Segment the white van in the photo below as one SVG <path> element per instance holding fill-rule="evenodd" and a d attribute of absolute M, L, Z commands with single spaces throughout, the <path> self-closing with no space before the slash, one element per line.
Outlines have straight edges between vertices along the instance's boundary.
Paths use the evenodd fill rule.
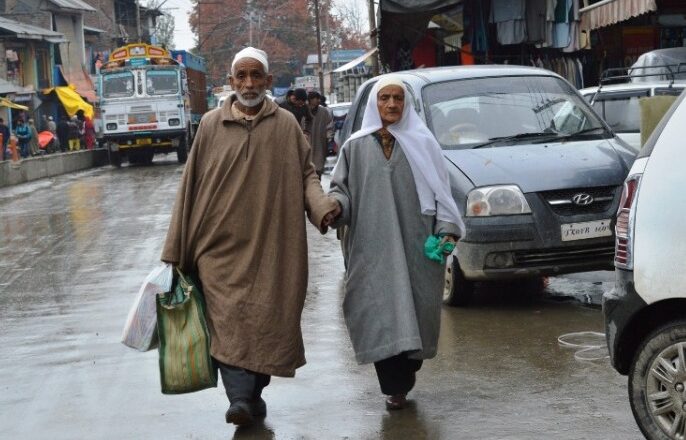
<path fill-rule="evenodd" d="M 629 399 L 636 421 L 647 439 L 684 439 L 686 435 L 686 245 L 683 241 L 686 222 L 686 170 L 680 166 L 686 163 L 686 149 L 684 143 L 686 136 L 686 93 L 682 93 L 658 125 L 635 161 L 625 182 L 616 222 L 616 246 L 615 253 L 616 283 L 614 289 L 604 295 L 603 302 L 607 340 L 612 365 L 620 373 L 628 376 Z"/>

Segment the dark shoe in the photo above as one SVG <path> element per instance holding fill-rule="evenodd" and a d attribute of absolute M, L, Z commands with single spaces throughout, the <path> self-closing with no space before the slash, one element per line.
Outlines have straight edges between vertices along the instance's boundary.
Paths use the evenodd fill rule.
<path fill-rule="evenodd" d="M 386 408 L 389 410 L 398 410 L 402 409 L 406 406 L 407 402 L 405 394 L 400 394 L 396 395 L 389 396 L 386 400 Z"/>
<path fill-rule="evenodd" d="M 265 417 L 267 413 L 267 409 L 266 402 L 261 398 L 257 398 L 259 399 L 253 401 L 252 404 L 252 415 L 255 417 Z"/>
<path fill-rule="evenodd" d="M 230 423 L 234 424 L 238 426 L 247 426 L 252 424 L 254 420 L 253 417 L 251 405 L 248 401 L 240 400 L 232 403 L 231 404 L 225 415 L 226 423 Z"/>

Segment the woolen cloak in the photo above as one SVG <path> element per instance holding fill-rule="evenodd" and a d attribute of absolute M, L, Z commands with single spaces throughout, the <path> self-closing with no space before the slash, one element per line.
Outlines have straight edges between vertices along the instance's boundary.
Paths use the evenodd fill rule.
<path fill-rule="evenodd" d="M 328 139 L 333 139 L 333 118 L 328 109 L 319 105 L 315 111 L 311 111 L 312 115 L 310 138 L 310 143 L 313 153 L 313 162 L 317 172 L 322 173 L 325 166 L 328 149 Z"/>
<path fill-rule="evenodd" d="M 332 177 L 330 194 L 341 203 L 342 213 L 334 226 L 348 225 L 348 229 L 343 238 L 343 246 L 347 262 L 343 308 L 345 320 L 358 363 L 363 364 L 379 361 L 404 352 L 410 352 L 409 357 L 413 359 L 427 359 L 436 356 L 439 332 L 444 266 L 425 257 L 423 245 L 430 234 L 450 234 L 461 236 L 460 226 L 444 221 L 437 221 L 434 215 L 422 214 L 411 166 L 397 140 L 390 159 L 386 159 L 381 146 L 373 134 L 349 141 L 343 146 Z"/>
<path fill-rule="evenodd" d="M 292 377 L 296 368 L 306 364 L 300 324 L 307 285 L 308 269 L 305 212 L 313 224 L 319 228 L 324 216 L 336 207 L 336 202 L 325 195 L 312 163 L 309 144 L 292 114 L 266 99 L 262 109 L 251 123 L 234 117 L 230 109 L 235 98 L 226 101 L 222 108 L 208 112 L 202 119 L 183 173 L 161 259 L 180 266 L 182 270 L 198 273 L 206 299 L 212 356 L 223 363 L 265 374 Z"/>

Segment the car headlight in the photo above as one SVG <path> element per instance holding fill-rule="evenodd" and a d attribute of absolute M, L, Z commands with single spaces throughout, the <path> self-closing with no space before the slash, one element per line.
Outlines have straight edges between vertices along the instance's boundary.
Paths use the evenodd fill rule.
<path fill-rule="evenodd" d="M 176 126 L 180 125 L 180 119 L 176 118 L 172 118 L 168 120 L 168 125 L 171 126 Z"/>
<path fill-rule="evenodd" d="M 481 216 L 511 215 L 531 213 L 531 210 L 520 188 L 515 185 L 498 185 L 500 186 L 483 187 L 472 190 L 468 195 L 467 199 L 466 216 L 472 217 Z"/>
<path fill-rule="evenodd" d="M 115 123 L 107 123 L 106 125 L 106 129 L 109 130 L 116 130 L 117 128 L 117 124 Z"/>

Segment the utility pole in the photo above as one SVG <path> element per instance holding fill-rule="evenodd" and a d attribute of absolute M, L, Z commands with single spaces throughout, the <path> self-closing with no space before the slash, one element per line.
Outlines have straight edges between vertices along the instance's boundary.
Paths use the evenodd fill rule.
<path fill-rule="evenodd" d="M 141 35 L 140 12 L 140 5 L 139 0 L 135 0 L 135 12 L 136 28 L 136 32 L 137 42 L 142 42 Z"/>
<path fill-rule="evenodd" d="M 374 7 L 374 0 L 369 0 L 368 5 L 369 20 L 370 36 L 371 48 L 373 49 L 378 47 L 378 39 L 377 37 L 378 33 L 376 19 L 376 15 Z M 371 58 L 372 64 L 372 72 L 373 76 L 379 76 L 379 65 L 378 50 L 377 53 L 373 54 Z"/>
<path fill-rule="evenodd" d="M 322 54 L 320 28 L 319 0 L 314 0 L 315 11 L 316 29 L 316 33 L 318 53 L 319 82 L 319 86 L 320 92 L 323 96 L 325 94 L 324 89 L 323 73 Z"/>

